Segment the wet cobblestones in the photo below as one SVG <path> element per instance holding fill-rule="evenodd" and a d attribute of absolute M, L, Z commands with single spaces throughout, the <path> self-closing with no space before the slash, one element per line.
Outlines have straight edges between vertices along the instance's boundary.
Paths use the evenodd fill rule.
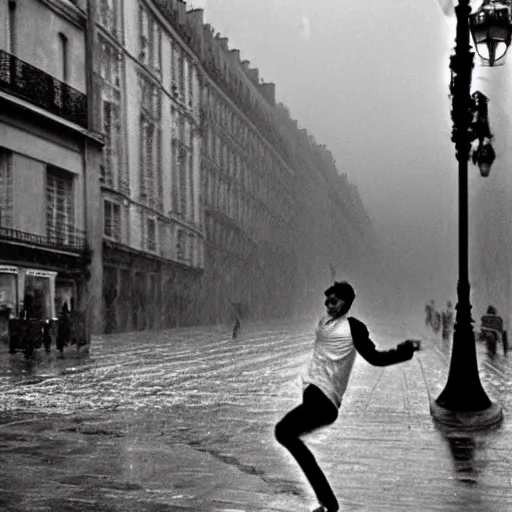
<path fill-rule="evenodd" d="M 301 399 L 301 383 L 298 375 L 308 362 L 313 336 L 311 324 L 277 323 L 271 326 L 247 325 L 241 339 L 231 340 L 229 329 L 220 327 L 102 337 L 94 341 L 90 355 L 79 359 L 67 352 L 62 360 L 40 353 L 34 362 L 26 361 L 20 356 L 5 356 L 0 363 L 0 509 L 16 512 L 49 511 L 245 511 L 306 511 L 314 502 L 309 489 L 292 460 L 273 439 L 274 423 Z M 487 437 L 446 441 L 436 430 L 429 415 L 429 395 L 436 396 L 446 380 L 448 351 L 440 342 L 430 339 L 412 362 L 387 368 L 373 368 L 358 357 L 337 424 L 309 436 L 308 441 L 333 483 L 344 510 L 377 512 L 395 510 L 512 511 L 512 487 L 508 470 L 512 455 L 507 439 L 511 435 L 508 418 L 500 431 Z M 509 387 L 512 373 L 506 357 L 489 358 L 479 350 L 484 386 L 510 410 Z M 418 337 L 419 332 L 399 326 L 377 325 L 371 330 L 378 345 L 390 346 L 407 337 Z"/>

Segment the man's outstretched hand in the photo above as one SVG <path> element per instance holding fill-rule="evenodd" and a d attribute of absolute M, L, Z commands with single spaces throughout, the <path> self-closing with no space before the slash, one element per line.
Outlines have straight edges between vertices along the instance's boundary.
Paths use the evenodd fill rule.
<path fill-rule="evenodd" d="M 408 350 L 417 351 L 421 349 L 421 340 L 412 339 L 408 339 L 398 345 L 398 347 L 407 347 Z"/>

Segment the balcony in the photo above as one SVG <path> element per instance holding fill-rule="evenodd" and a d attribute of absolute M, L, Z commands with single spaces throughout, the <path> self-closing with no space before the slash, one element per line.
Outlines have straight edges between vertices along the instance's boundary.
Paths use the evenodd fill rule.
<path fill-rule="evenodd" d="M 67 120 L 87 128 L 88 124 L 87 107 L 87 96 L 73 88 L 41 70 L 19 59 L 10 53 L 0 50 L 0 89 L 29 102 Z"/>
<path fill-rule="evenodd" d="M 86 231 L 80 230 L 73 226 L 65 224 L 61 224 L 57 229 L 49 229 L 46 235 L 41 235 L 29 233 L 6 227 L 0 226 L 0 241 L 7 241 L 13 243 L 19 243 L 26 244 L 43 248 L 76 253 L 81 255 L 86 249 Z"/>

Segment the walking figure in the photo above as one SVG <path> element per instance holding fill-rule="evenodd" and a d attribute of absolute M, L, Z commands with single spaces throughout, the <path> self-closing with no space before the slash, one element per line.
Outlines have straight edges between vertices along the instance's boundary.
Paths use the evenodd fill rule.
<path fill-rule="evenodd" d="M 425 322 L 426 326 L 431 326 L 433 322 L 433 314 L 435 313 L 435 309 L 434 300 L 431 300 L 430 303 L 425 306 L 426 317 Z"/>
<path fill-rule="evenodd" d="M 442 337 L 443 341 L 448 341 L 452 333 L 453 325 L 453 311 L 452 304 L 449 300 L 447 303 L 447 310 L 444 312 L 442 312 Z"/>
<path fill-rule="evenodd" d="M 441 329 L 441 313 L 437 311 L 433 311 L 433 317 L 432 328 L 435 334 L 439 334 L 439 333 Z"/>
<path fill-rule="evenodd" d="M 231 303 L 233 312 L 234 322 L 233 330 L 232 335 L 232 339 L 236 339 L 240 333 L 241 328 L 242 312 L 242 303 L 240 302 L 233 302 L 235 303 Z"/>
<path fill-rule="evenodd" d="M 317 325 L 314 349 L 304 384 L 302 404 L 288 413 L 275 427 L 275 436 L 278 442 L 288 450 L 298 463 L 314 491 L 320 505 L 312 512 L 337 512 L 339 508 L 337 500 L 325 476 L 316 461 L 314 456 L 299 437 L 333 423 L 337 417 L 357 352 L 367 361 L 374 366 L 385 366 L 410 360 L 415 350 L 419 350 L 421 343 L 417 340 L 407 340 L 399 344 L 395 349 L 384 351 L 377 350 L 364 323 L 353 317 L 347 317 L 355 297 L 354 289 L 347 281 L 336 282 L 324 292 L 326 312 L 320 319 Z"/>
<path fill-rule="evenodd" d="M 486 340 L 487 349 L 490 354 L 495 355 L 498 342 L 502 343 L 504 354 L 506 355 L 508 351 L 508 339 L 507 332 L 504 328 L 503 318 L 498 314 L 497 309 L 493 306 L 489 306 L 485 315 L 481 316 L 481 325 L 480 338 Z"/>

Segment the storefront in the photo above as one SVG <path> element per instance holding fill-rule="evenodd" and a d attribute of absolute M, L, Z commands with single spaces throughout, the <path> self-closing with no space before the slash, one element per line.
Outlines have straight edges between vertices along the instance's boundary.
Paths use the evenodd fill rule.
<path fill-rule="evenodd" d="M 0 265 L 0 341 L 7 342 L 8 340 L 8 323 L 10 318 L 17 317 L 19 313 L 18 307 L 19 287 L 19 272 L 17 267 Z"/>
<path fill-rule="evenodd" d="M 63 310 L 73 314 L 77 303 L 77 292 L 78 288 L 76 280 L 66 274 L 52 271 L 30 268 L 19 267 L 11 265 L 0 265 L 0 340 L 7 343 L 9 336 L 9 319 L 16 319 L 37 320 L 41 321 L 50 320 L 56 321 Z"/>

